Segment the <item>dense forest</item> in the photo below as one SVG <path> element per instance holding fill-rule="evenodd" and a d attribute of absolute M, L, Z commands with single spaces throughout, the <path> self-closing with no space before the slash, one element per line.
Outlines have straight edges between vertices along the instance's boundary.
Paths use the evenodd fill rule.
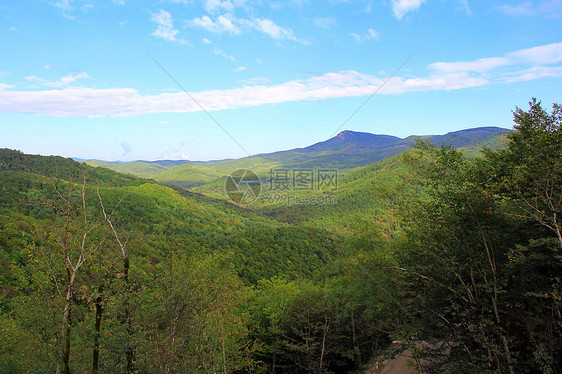
<path fill-rule="evenodd" d="M 528 109 L 514 110 L 514 130 L 506 135 L 502 146 L 467 152 L 420 139 L 414 149 L 347 173 L 341 180 L 337 204 L 284 207 L 261 204 L 245 207 L 171 186 L 58 157 L 33 156 L 6 149 L 0 150 L 0 373 L 85 373 L 348 373 L 365 371 L 370 362 L 384 360 L 407 348 L 413 352 L 416 371 L 427 373 L 561 373 L 562 367 L 562 106 L 554 105 L 550 113 L 533 98 Z"/>

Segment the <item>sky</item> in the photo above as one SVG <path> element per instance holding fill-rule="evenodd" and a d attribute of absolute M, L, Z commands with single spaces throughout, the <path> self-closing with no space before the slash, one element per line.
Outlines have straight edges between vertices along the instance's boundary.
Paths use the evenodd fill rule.
<path fill-rule="evenodd" d="M 412 135 L 434 135 L 481 126 L 513 127 L 513 110 L 517 107 L 525 109 L 534 96 L 549 110 L 553 103 L 562 103 L 562 0 L 322 0 L 159 0 L 3 0 L 0 7 L 0 148 L 18 149 L 26 153 L 112 161 L 179 159 L 205 160 L 232 158 L 308 146 L 347 130 L 393 135 L 403 138 Z"/>

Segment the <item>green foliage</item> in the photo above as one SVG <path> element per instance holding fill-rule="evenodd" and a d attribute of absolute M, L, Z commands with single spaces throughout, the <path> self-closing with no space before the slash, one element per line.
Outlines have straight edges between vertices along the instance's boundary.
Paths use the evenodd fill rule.
<path fill-rule="evenodd" d="M 555 104 L 551 114 L 547 113 L 534 98 L 530 103 L 530 108 L 527 113 L 518 107 L 514 113 L 515 131 L 508 135 L 508 141 L 506 149 L 495 152 L 488 152 L 490 173 L 497 192 L 514 203 L 521 214 L 538 222 L 549 229 L 556 235 L 562 247 L 562 226 L 558 219 L 562 214 L 562 152 L 562 106 Z"/>
<path fill-rule="evenodd" d="M 120 162 L 108 162 L 93 160 L 89 160 L 84 162 L 86 164 L 90 166 L 97 167 L 101 167 L 109 169 L 116 171 L 120 173 L 131 174 L 140 177 L 147 178 L 151 178 L 160 173 L 168 169 L 168 167 L 161 165 L 157 163 L 153 163 L 142 161 L 136 161 L 124 163 Z"/>
<path fill-rule="evenodd" d="M 335 259 L 339 257 L 342 250 L 342 244 L 341 239 L 334 238 L 324 231 L 310 228 L 284 227 L 275 228 L 265 227 L 241 231 L 229 236 L 219 244 L 224 251 L 232 254 L 232 260 L 235 268 L 244 281 L 254 284 L 262 279 L 267 279 L 277 276 L 281 276 L 292 279 L 303 278 L 310 278 L 322 268 L 330 265 Z"/>
<path fill-rule="evenodd" d="M 139 305 L 137 318 L 142 325 L 143 336 L 137 357 L 139 370 L 146 372 L 188 372 L 193 373 L 230 372 L 248 367 L 252 364 L 251 352 L 248 352 L 248 316 L 243 309 L 249 294 L 249 289 L 243 285 L 224 256 L 210 256 L 188 259 L 179 252 L 166 263 L 162 262 L 153 275 L 154 279 Z"/>
<path fill-rule="evenodd" d="M 560 372 L 562 326 L 560 321 L 562 258 L 559 233 L 561 177 L 560 106 L 549 115 L 533 100 L 530 111 L 515 110 L 516 129 L 506 137 L 505 149 L 493 138 L 500 129 L 476 129 L 428 139 L 467 146 L 463 151 L 419 142 L 417 149 L 359 168 L 370 160 L 412 146 L 413 137 L 398 145 L 395 139 L 349 134 L 303 149 L 239 159 L 200 163 L 163 161 L 111 165 L 117 169 L 187 186 L 214 181 L 196 190 L 222 197 L 224 182 L 219 177 L 238 167 L 250 168 L 262 176 L 273 166 L 355 166 L 340 172 L 337 191 L 313 191 L 300 194 L 305 197 L 335 197 L 335 204 L 282 206 L 267 204 L 268 194 L 248 208 L 148 180 L 56 157 L 29 156 L 16 151 L 0 150 L 0 372 L 55 372 L 65 337 L 70 336 L 70 372 L 110 372 L 337 373 L 359 371 L 373 357 L 387 352 L 391 341 L 398 338 L 424 358 L 430 372 Z M 61 324 L 67 305 L 73 312 L 65 325 Z M 485 142 L 491 148 L 481 154 L 477 147 Z M 84 253 L 79 271 L 72 267 Z"/>
<path fill-rule="evenodd" d="M 7 149 L 0 149 L 0 175 L 4 175 L 4 171 L 26 172 L 62 180 L 69 180 L 80 181 L 84 174 L 88 174 L 91 179 L 105 185 L 137 185 L 144 182 L 140 179 L 132 176 L 117 173 L 113 171 L 103 168 L 95 168 L 81 164 L 70 159 L 57 156 L 48 156 L 28 155 L 20 152 Z"/>
<path fill-rule="evenodd" d="M 423 348 L 430 369 L 439 372 L 467 369 L 478 372 L 537 372 L 552 373 L 560 370 L 562 364 L 559 353 L 562 348 L 560 310 L 560 274 L 562 270 L 561 243 L 556 218 L 559 213 L 559 194 L 562 188 L 560 173 L 560 107 L 556 106 L 550 116 L 534 100 L 528 113 L 517 108 L 515 114 L 516 130 L 509 134 L 505 150 L 487 151 L 485 160 L 467 161 L 460 152 L 447 148 L 438 148 L 423 142 L 418 145 L 419 155 L 407 158 L 425 193 L 408 205 L 409 224 L 406 230 L 406 240 L 401 242 L 400 266 L 404 267 L 403 286 L 409 296 L 404 300 L 420 329 L 420 338 L 431 343 Z"/>
<path fill-rule="evenodd" d="M 192 372 L 260 370 L 265 367 L 258 352 L 262 352 L 262 341 L 251 336 L 254 309 L 248 306 L 253 292 L 250 284 L 277 276 L 295 280 L 313 277 L 341 257 L 343 241 L 322 230 L 296 227 L 280 223 L 222 201 L 105 171 L 111 178 L 101 179 L 97 169 L 70 163 L 76 170 L 74 177 L 85 175 L 84 203 L 87 219 L 93 229 L 88 234 L 88 252 L 73 285 L 70 345 L 70 370 L 77 372 L 91 371 L 93 347 L 98 346 L 99 371 L 130 371 L 126 360 L 130 349 L 134 354 L 134 369 L 143 372 L 179 371 Z M 0 354 L 0 370 L 14 372 L 49 372 L 55 370 L 61 339 L 60 323 L 65 305 L 63 280 L 66 276 L 64 253 L 58 244 L 66 231 L 65 219 L 55 207 L 60 206 L 61 197 L 70 197 L 69 253 L 74 262 L 78 255 L 82 203 L 79 185 L 52 176 L 49 168 L 35 168 L 33 174 L 27 171 L 37 160 L 23 156 L 21 170 L 3 170 L 0 221 L 0 265 L 2 269 L 0 304 L 2 347 Z M 126 276 L 121 251 L 114 234 L 125 243 L 129 265 Z M 113 225 L 115 232 L 104 222 L 100 198 Z M 100 328 L 96 327 L 98 316 L 101 321 Z"/>
<path fill-rule="evenodd" d="M 343 260 L 336 266 L 331 267 L 332 271 L 313 281 L 302 279 L 292 281 L 276 278 L 259 281 L 252 300 L 253 309 L 252 314 L 256 320 L 252 334 L 259 343 L 258 356 L 266 366 L 268 372 L 291 373 L 308 373 L 345 372 L 358 368 L 374 354 L 389 345 L 390 339 L 388 331 L 393 329 L 392 317 L 397 315 L 393 312 L 396 308 L 391 299 L 395 291 L 392 282 L 373 258 L 351 258 Z M 388 282 L 384 281 L 386 275 Z"/>
<path fill-rule="evenodd" d="M 317 192 L 316 196 L 333 197 L 335 203 L 291 205 L 273 205 L 263 207 L 262 211 L 278 220 L 294 224 L 315 226 L 342 233 L 352 233 L 357 222 L 368 222 L 371 227 L 382 230 L 385 236 L 390 237 L 394 235 L 400 230 L 398 218 L 393 211 L 394 202 L 396 193 L 407 197 L 409 186 L 403 183 L 407 170 L 401 156 L 395 156 L 385 160 L 345 173 L 340 173 L 338 181 L 338 187 L 336 191 L 329 193 Z"/>

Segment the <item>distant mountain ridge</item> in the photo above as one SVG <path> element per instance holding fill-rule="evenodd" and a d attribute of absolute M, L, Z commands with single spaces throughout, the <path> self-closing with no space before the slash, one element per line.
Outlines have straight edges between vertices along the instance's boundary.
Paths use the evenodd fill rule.
<path fill-rule="evenodd" d="M 492 139 L 507 133 L 508 129 L 496 127 L 480 127 L 447 133 L 443 135 L 411 136 L 404 138 L 346 130 L 327 140 L 302 148 L 255 155 L 237 159 L 231 159 L 208 161 L 171 160 L 120 162 L 85 161 L 88 165 L 105 167 L 117 171 L 147 178 L 152 178 L 160 182 L 187 188 L 192 188 L 206 184 L 239 168 L 248 168 L 262 175 L 272 168 L 334 168 L 345 169 L 369 165 L 400 153 L 412 147 L 417 139 L 427 139 L 437 146 L 449 145 L 454 148 L 467 147 L 477 147 Z"/>
<path fill-rule="evenodd" d="M 380 135 L 362 132 L 356 132 L 348 130 L 344 130 L 334 137 L 322 142 L 320 142 L 305 148 L 304 149 L 308 151 L 313 151 L 340 150 L 344 148 L 361 148 L 380 147 L 384 147 L 394 143 L 402 141 L 403 139 L 394 136 L 386 135 Z"/>

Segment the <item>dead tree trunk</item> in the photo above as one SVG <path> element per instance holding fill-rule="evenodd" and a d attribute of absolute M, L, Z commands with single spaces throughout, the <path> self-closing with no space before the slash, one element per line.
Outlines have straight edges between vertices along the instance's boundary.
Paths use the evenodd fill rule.
<path fill-rule="evenodd" d="M 130 261 L 129 254 L 126 247 L 128 242 L 123 243 L 120 238 L 110 218 L 106 213 L 99 189 L 97 190 L 100 206 L 102 210 L 103 216 L 111 231 L 120 249 L 120 256 L 123 266 L 123 278 L 125 289 L 123 318 L 121 319 L 121 323 L 125 325 L 128 337 L 127 342 L 126 355 L 127 369 L 127 373 L 133 373 L 135 364 L 135 354 L 134 345 L 132 342 L 133 330 L 132 326 L 130 300 L 131 288 L 129 275 L 130 267 Z"/>
<path fill-rule="evenodd" d="M 51 182 L 54 189 L 58 197 L 62 204 L 58 204 L 54 202 L 43 203 L 52 208 L 56 213 L 61 214 L 65 217 L 65 225 L 61 237 L 55 240 L 60 248 L 62 257 L 65 265 L 66 279 L 66 288 L 64 308 L 62 315 L 59 353 L 56 368 L 56 373 L 60 374 L 63 370 L 65 374 L 70 374 L 70 359 L 72 324 L 72 303 L 74 295 L 74 290 L 77 272 L 87 259 L 87 242 L 88 234 L 94 229 L 88 225 L 85 192 L 86 181 L 84 176 L 82 187 L 80 194 L 82 206 L 82 220 L 77 222 L 73 216 L 72 199 L 73 185 L 71 180 L 69 183 L 69 189 L 66 197 L 61 194 L 56 184 Z"/>

